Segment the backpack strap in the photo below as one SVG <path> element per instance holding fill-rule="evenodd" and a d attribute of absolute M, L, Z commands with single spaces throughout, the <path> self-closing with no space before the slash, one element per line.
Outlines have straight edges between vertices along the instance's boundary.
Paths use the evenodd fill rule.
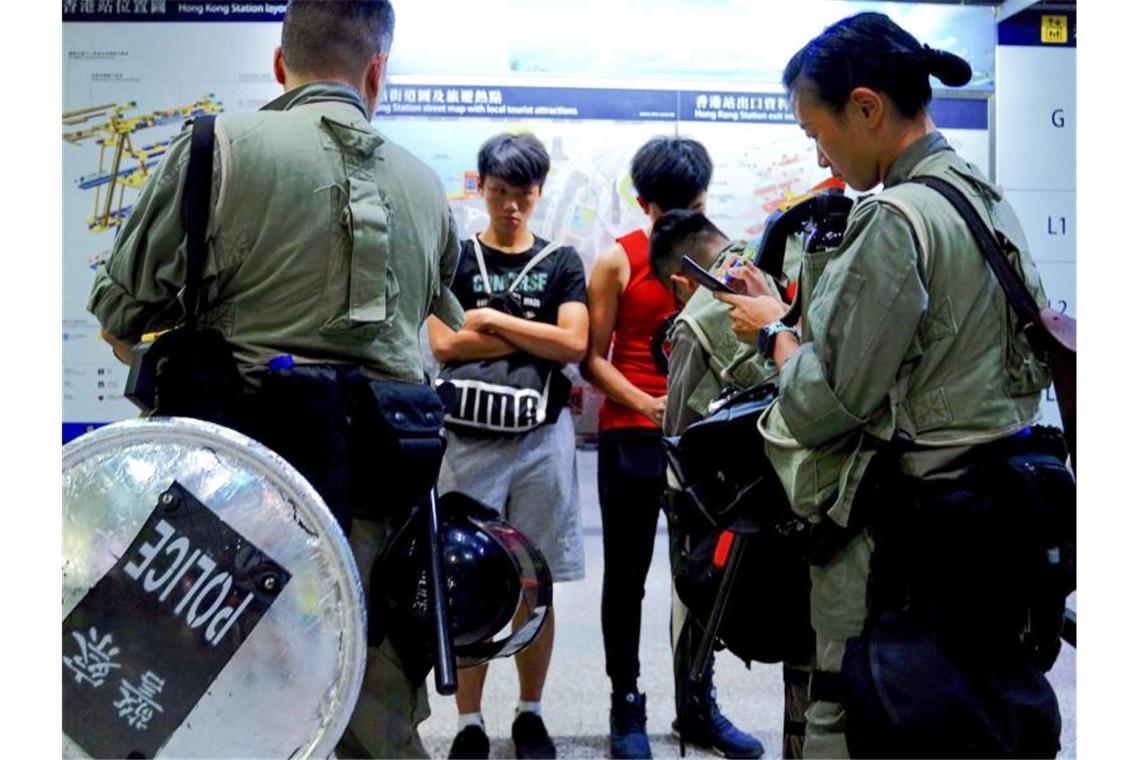
<path fill-rule="evenodd" d="M 1027 336 L 1038 350 L 1044 349 L 1038 331 L 1027 329 L 1038 324 L 1040 310 L 1021 277 L 1004 254 L 992 231 L 983 221 L 975 208 L 961 191 L 943 178 L 927 175 L 913 176 L 909 181 L 931 188 L 944 197 L 957 211 L 966 223 L 980 250 L 996 277 L 1017 316 L 1019 329 L 1026 331 Z"/>
<path fill-rule="evenodd" d="M 562 245 L 556 241 L 551 241 L 526 263 L 522 270 L 518 273 L 508 288 L 506 292 L 512 293 L 532 269 Z M 473 236 L 472 239 L 474 252 L 487 295 L 492 295 L 489 278 L 482 249 L 477 236 Z"/>
<path fill-rule="evenodd" d="M 560 247 L 560 243 L 555 241 L 551 241 L 533 257 L 532 257 L 518 274 L 508 288 L 507 292 L 513 292 L 521 283 L 527 274 L 543 260 Z"/>
<path fill-rule="evenodd" d="M 486 267 L 483 253 L 477 235 L 473 235 L 471 239 L 473 244 L 473 249 L 476 259 L 477 265 L 480 271 L 485 292 L 488 296 L 492 295 L 488 273 Z"/>

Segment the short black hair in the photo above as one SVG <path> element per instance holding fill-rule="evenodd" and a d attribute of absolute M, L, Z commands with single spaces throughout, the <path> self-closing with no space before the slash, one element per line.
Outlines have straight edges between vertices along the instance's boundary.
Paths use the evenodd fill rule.
<path fill-rule="evenodd" d="M 794 96 L 807 81 L 813 85 L 819 101 L 836 112 L 843 111 L 853 88 L 866 87 L 886 94 L 904 117 L 913 118 L 931 102 L 932 94 L 929 78 L 932 74 L 949 87 L 967 84 L 972 76 L 970 65 L 957 55 L 920 44 L 915 37 L 882 13 L 864 12 L 843 19 L 830 26 L 796 53 L 786 65 L 782 78 L 785 89 Z"/>
<path fill-rule="evenodd" d="M 316 76 L 340 75 L 356 78 L 366 69 L 373 55 L 390 51 L 394 30 L 394 12 L 389 0 L 290 0 L 284 19 L 281 42 L 284 61 L 289 70 L 299 75 Z"/>
<path fill-rule="evenodd" d="M 638 194 L 648 202 L 654 203 L 663 211 L 690 207 L 701 193 L 707 191 L 713 171 L 712 161 L 706 149 L 700 142 L 687 138 L 671 136 L 660 136 L 652 139 L 638 149 L 631 162 L 631 175 L 634 187 Z"/>
<path fill-rule="evenodd" d="M 490 138 L 482 144 L 479 150 L 477 162 L 479 178 L 482 183 L 488 176 L 497 176 L 513 186 L 526 189 L 536 184 L 542 188 L 550 168 L 550 157 L 541 141 L 531 133 L 510 134 L 502 133 Z"/>
<path fill-rule="evenodd" d="M 662 214 L 655 222 L 650 235 L 649 254 L 651 267 L 656 277 L 668 287 L 670 275 L 681 272 L 683 256 L 688 255 L 707 268 L 712 262 L 706 259 L 706 252 L 710 247 L 709 243 L 720 243 L 728 240 L 727 236 L 701 212 L 688 209 L 675 209 Z"/>

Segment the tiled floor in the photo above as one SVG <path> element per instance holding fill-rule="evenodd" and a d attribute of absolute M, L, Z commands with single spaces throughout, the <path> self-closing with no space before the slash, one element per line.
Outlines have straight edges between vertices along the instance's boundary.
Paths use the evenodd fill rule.
<path fill-rule="evenodd" d="M 608 751 L 609 682 L 605 676 L 599 616 L 602 569 L 602 551 L 596 485 L 596 453 L 579 450 L 579 466 L 586 548 L 587 579 L 555 587 L 557 621 L 555 650 L 543 701 L 544 718 L 562 757 L 605 757 Z M 673 717 L 671 659 L 668 637 L 670 589 L 666 540 L 662 518 L 644 600 L 641 651 L 641 687 L 648 695 L 648 726 L 654 757 L 679 757 L 679 745 L 668 736 Z M 722 709 L 737 725 L 759 737 L 767 747 L 766 758 L 780 757 L 783 698 L 780 666 L 755 664 L 748 670 L 738 658 L 723 652 L 717 656 L 715 681 Z M 484 697 L 484 715 L 491 740 L 492 757 L 514 757 L 509 731 L 517 698 L 517 683 L 513 663 L 499 659 L 491 664 Z M 1060 757 L 1073 758 L 1076 754 L 1076 652 L 1066 644 L 1049 678 L 1057 694 L 1064 723 Z M 431 693 L 432 716 L 421 727 L 421 734 L 432 757 L 446 757 L 457 724 L 454 700 Z M 688 756 L 709 758 L 709 754 L 688 749 Z"/>

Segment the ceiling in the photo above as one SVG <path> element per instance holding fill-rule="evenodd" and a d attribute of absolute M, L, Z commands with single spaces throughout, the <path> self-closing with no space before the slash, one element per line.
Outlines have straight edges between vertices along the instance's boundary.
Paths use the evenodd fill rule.
<path fill-rule="evenodd" d="M 981 6 L 1000 6 L 1010 4 L 1007 0 L 895 0 L 899 2 L 918 4 L 935 4 Z M 1073 9 L 1076 5 L 1076 0 L 1044 0 L 1033 5 L 1040 9 Z"/>

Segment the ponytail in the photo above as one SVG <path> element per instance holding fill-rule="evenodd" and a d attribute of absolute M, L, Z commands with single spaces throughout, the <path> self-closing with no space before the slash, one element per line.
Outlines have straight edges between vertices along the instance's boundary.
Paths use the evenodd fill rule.
<path fill-rule="evenodd" d="M 864 12 L 845 18 L 829 27 L 795 54 L 784 69 L 783 80 L 784 88 L 793 93 L 805 82 L 811 82 L 820 101 L 838 112 L 844 108 L 852 90 L 858 87 L 868 87 L 887 95 L 904 117 L 914 118 L 928 105 L 932 97 L 930 75 L 950 87 L 962 86 L 970 81 L 973 72 L 967 61 L 952 53 L 924 45 L 882 13 Z"/>
<path fill-rule="evenodd" d="M 927 73 L 938 79 L 944 84 L 951 87 L 958 87 L 967 84 L 972 76 L 972 70 L 968 62 L 955 54 L 942 50 L 933 48 L 925 44 L 915 53 L 919 63 Z"/>

